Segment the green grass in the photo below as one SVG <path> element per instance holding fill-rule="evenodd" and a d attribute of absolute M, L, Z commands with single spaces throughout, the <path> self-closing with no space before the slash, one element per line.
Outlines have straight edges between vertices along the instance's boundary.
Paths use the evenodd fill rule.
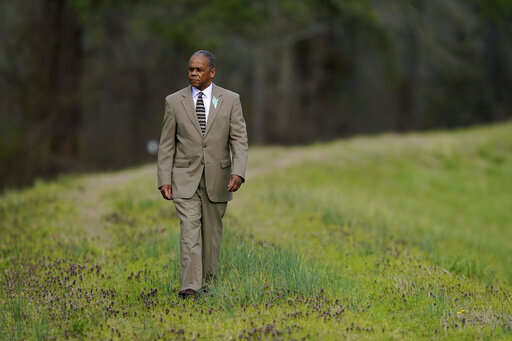
<path fill-rule="evenodd" d="M 512 339 L 512 125 L 506 124 L 452 131 L 363 137 L 303 147 L 252 147 L 246 182 L 227 208 L 219 278 L 209 293 L 192 300 L 180 301 L 176 295 L 179 285 L 179 222 L 171 203 L 161 199 L 156 187 L 156 167 L 152 165 L 111 173 L 64 177 L 54 182 L 39 182 L 29 189 L 5 192 L 0 199 L 0 339 L 236 339 Z"/>

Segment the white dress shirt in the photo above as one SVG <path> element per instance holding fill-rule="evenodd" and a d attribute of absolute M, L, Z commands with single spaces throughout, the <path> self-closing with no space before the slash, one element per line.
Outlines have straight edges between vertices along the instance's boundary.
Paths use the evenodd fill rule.
<path fill-rule="evenodd" d="M 206 123 L 208 122 L 209 110 L 212 97 L 212 91 L 213 83 L 211 83 L 208 87 L 203 90 L 202 89 L 203 96 L 202 96 L 205 108 Z M 194 104 L 194 109 L 196 106 L 198 95 L 202 91 L 192 86 L 192 93 Z"/>

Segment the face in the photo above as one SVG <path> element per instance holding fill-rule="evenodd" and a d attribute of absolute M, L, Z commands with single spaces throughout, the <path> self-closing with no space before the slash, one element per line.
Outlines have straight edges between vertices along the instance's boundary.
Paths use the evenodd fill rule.
<path fill-rule="evenodd" d="M 211 84 L 212 80 L 215 75 L 215 68 L 209 68 L 209 60 L 206 56 L 202 55 L 196 55 L 192 56 L 189 62 L 188 76 L 190 84 L 200 90 L 204 90 L 206 88 Z"/>

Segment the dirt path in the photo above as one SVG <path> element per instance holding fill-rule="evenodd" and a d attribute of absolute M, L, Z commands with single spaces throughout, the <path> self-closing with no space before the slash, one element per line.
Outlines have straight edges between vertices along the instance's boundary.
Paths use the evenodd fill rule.
<path fill-rule="evenodd" d="M 103 217 L 109 212 L 103 197 L 113 190 L 131 182 L 137 179 L 148 177 L 156 177 L 155 163 L 136 168 L 108 173 L 102 173 L 80 176 L 75 183 L 76 187 L 65 194 L 67 200 L 72 200 L 75 204 L 79 213 L 80 224 L 87 233 L 90 239 L 94 240 L 99 246 L 108 246 L 111 242 L 111 237 L 104 227 Z M 248 166 L 246 175 L 249 180 L 269 173 L 277 169 L 285 168 L 298 163 L 317 158 L 319 157 L 317 150 L 313 150 L 302 148 L 267 147 L 265 148 L 257 148 L 251 152 L 251 158 Z M 158 193 L 155 192 L 155 200 L 160 200 Z"/>
<path fill-rule="evenodd" d="M 74 201 L 78 210 L 81 224 L 91 239 L 101 246 L 108 246 L 111 242 L 111 236 L 105 231 L 103 217 L 108 213 L 103 196 L 114 189 L 122 186 L 138 178 L 155 175 L 154 165 L 148 165 L 143 167 L 110 173 L 102 173 L 84 176 L 78 179 L 76 189 L 68 193 L 70 195 L 69 199 Z"/>

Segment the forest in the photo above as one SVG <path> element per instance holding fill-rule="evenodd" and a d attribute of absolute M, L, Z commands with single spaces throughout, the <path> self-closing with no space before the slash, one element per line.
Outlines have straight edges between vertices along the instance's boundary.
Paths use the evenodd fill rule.
<path fill-rule="evenodd" d="M 186 71 L 189 56 L 198 49 L 211 50 L 217 58 L 215 83 L 240 93 L 251 145 L 298 145 L 364 134 L 442 129 L 511 120 L 512 99 L 505 94 L 512 93 L 512 1 L 504 0 L 284 0 L 277 1 L 221 0 L 208 1 L 120 0 L 1 0 L 0 6 L 0 189 L 30 185 L 36 178 L 50 178 L 63 173 L 111 170 L 154 161 L 155 157 L 148 146 L 160 136 L 165 96 L 187 85 Z"/>

